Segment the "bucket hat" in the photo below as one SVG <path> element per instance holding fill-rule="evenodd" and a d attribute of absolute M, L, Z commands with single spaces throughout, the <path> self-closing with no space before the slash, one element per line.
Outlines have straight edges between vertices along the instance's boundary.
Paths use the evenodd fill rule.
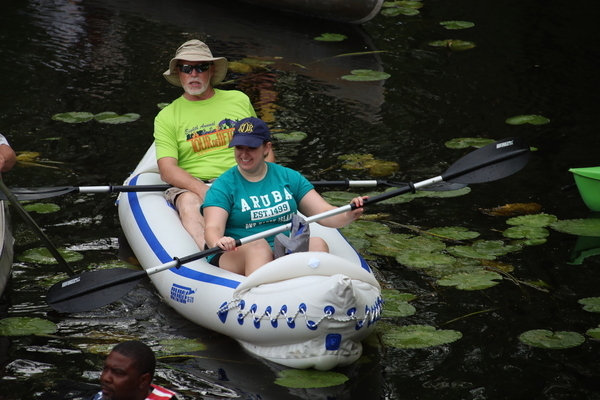
<path fill-rule="evenodd" d="M 271 142 L 271 133 L 266 123 L 261 119 L 254 117 L 249 117 L 239 121 L 235 126 L 232 139 L 229 144 L 229 147 L 240 146 L 246 146 L 256 148 L 261 146 L 265 142 Z"/>
<path fill-rule="evenodd" d="M 179 47 L 176 52 L 175 57 L 170 60 L 169 69 L 163 73 L 163 75 L 167 81 L 176 86 L 182 87 L 178 74 L 177 65 L 179 60 L 213 62 L 214 66 L 214 70 L 210 82 L 213 87 L 223 80 L 227 72 L 228 66 L 228 62 L 226 58 L 213 56 L 208 46 L 204 42 L 194 39 L 186 42 Z"/>

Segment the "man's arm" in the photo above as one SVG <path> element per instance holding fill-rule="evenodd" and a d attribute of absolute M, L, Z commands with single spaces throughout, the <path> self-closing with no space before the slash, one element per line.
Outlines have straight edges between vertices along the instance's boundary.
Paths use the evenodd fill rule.
<path fill-rule="evenodd" d="M 172 157 L 165 157 L 158 159 L 158 165 L 161 177 L 162 180 L 175 187 L 189 190 L 197 194 L 203 201 L 205 194 L 209 187 L 200 180 L 194 177 L 186 171 L 177 165 L 177 160 Z"/>
<path fill-rule="evenodd" d="M 16 163 L 16 155 L 13 149 L 9 145 L 5 144 L 0 144 L 0 172 L 4 172 L 8 171 L 12 169 Z"/>

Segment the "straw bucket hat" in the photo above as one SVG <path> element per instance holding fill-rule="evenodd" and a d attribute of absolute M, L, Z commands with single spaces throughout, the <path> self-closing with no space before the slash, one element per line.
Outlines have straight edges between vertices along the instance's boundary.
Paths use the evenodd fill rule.
<path fill-rule="evenodd" d="M 228 60 L 222 57 L 213 57 L 213 56 L 208 46 L 200 40 L 194 39 L 186 42 L 179 47 L 176 52 L 175 57 L 170 60 L 169 69 L 163 73 L 163 75 L 167 81 L 176 86 L 180 87 L 182 86 L 178 75 L 177 65 L 179 60 L 213 62 L 214 66 L 213 74 L 210 81 L 211 86 L 215 86 L 223 80 L 227 72 L 228 66 Z"/>

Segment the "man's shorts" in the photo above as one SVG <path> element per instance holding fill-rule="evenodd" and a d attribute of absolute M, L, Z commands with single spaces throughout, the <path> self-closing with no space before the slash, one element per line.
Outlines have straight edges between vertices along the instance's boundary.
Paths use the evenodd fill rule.
<path fill-rule="evenodd" d="M 177 209 L 176 205 L 176 201 L 179 195 L 181 195 L 181 194 L 189 191 L 188 189 L 184 189 L 175 187 L 171 187 L 165 191 L 165 197 L 168 203 L 174 207 L 176 209 Z M 212 182 L 216 179 L 212 179 L 208 181 L 202 181 L 207 184 Z"/>

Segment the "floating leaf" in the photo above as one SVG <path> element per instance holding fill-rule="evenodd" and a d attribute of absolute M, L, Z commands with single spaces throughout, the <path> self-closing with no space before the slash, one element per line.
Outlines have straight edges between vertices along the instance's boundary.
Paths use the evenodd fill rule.
<path fill-rule="evenodd" d="M 237 61 L 230 61 L 232 62 L 228 62 L 228 69 L 232 72 L 240 74 L 248 74 L 253 72 L 253 66 L 249 65 L 249 64 Z"/>
<path fill-rule="evenodd" d="M 594 312 L 600 312 L 600 297 L 589 297 L 587 298 L 583 298 L 578 301 L 578 303 L 582 304 L 585 311 Z"/>
<path fill-rule="evenodd" d="M 424 192 L 417 191 L 417 193 L 422 193 L 420 197 L 443 198 L 450 198 L 462 196 L 471 193 L 471 188 L 467 186 L 460 189 L 455 190 L 443 191 L 422 191 Z"/>
<path fill-rule="evenodd" d="M 288 142 L 299 142 L 307 138 L 308 136 L 306 133 L 297 131 L 296 132 L 286 133 L 279 133 L 273 134 L 273 137 L 281 141 Z"/>
<path fill-rule="evenodd" d="M 396 261 L 399 263 L 412 268 L 425 268 L 437 265 L 446 265 L 453 264 L 456 260 L 456 258 L 447 254 L 437 253 L 422 252 L 418 250 L 413 251 L 404 251 L 396 257 Z"/>
<path fill-rule="evenodd" d="M 459 51 L 471 49 L 476 46 L 474 43 L 466 41 L 450 39 L 435 41 L 429 43 L 430 46 L 437 47 L 445 47 L 455 51 Z"/>
<path fill-rule="evenodd" d="M 450 275 L 438 280 L 437 283 L 442 286 L 456 286 L 457 289 L 462 290 L 482 290 L 499 284 L 496 280 L 502 280 L 502 276 L 497 273 L 489 271 L 478 271 L 471 273 L 461 273 Z"/>
<path fill-rule="evenodd" d="M 527 226 L 522 225 L 509 228 L 503 232 L 503 236 L 513 239 L 519 239 L 523 238 L 532 239 L 542 239 L 546 238 L 549 234 L 548 230 L 542 227 L 532 226 Z"/>
<path fill-rule="evenodd" d="M 140 118 L 139 114 L 132 113 L 128 113 L 123 115 L 119 115 L 115 112 L 107 111 L 94 115 L 94 117 L 97 121 L 101 123 L 114 124 L 118 124 L 136 121 Z"/>
<path fill-rule="evenodd" d="M 462 258 L 456 258 L 454 264 L 437 264 L 433 266 L 422 269 L 426 274 L 432 277 L 437 278 L 442 278 L 451 275 L 461 273 L 470 273 L 482 271 L 484 270 L 482 265 L 481 260 Z"/>
<path fill-rule="evenodd" d="M 542 214 L 529 215 L 525 215 L 512 218 L 509 219 L 505 222 L 510 225 L 523 225 L 531 227 L 544 227 L 550 225 L 558 220 L 556 216 L 542 213 Z"/>
<path fill-rule="evenodd" d="M 20 336 L 36 334 L 53 334 L 58 330 L 57 325 L 49 321 L 40 318 L 20 317 L 11 317 L 0 320 L 0 336 Z"/>
<path fill-rule="evenodd" d="M 305 388 L 303 389 L 330 387 L 340 385 L 349 380 L 348 377 L 340 373 L 329 371 L 319 371 L 312 369 L 304 370 L 290 369 L 278 372 L 275 384 L 286 387 L 293 388 Z"/>
<path fill-rule="evenodd" d="M 386 225 L 378 222 L 358 220 L 349 225 L 348 225 L 339 230 L 347 237 L 362 237 L 366 236 L 373 237 L 389 234 L 390 228 Z"/>
<path fill-rule="evenodd" d="M 405 317 L 413 315 L 416 313 L 416 308 L 407 302 L 416 298 L 416 296 L 408 293 L 400 293 L 399 291 L 390 289 L 382 289 L 382 296 L 385 302 L 385 305 L 383 313 L 383 317 Z"/>
<path fill-rule="evenodd" d="M 334 42 L 341 41 L 347 39 L 347 36 L 343 35 L 344 34 L 328 33 L 323 33 L 321 36 L 313 38 L 318 41 L 336 41 Z"/>
<path fill-rule="evenodd" d="M 371 244 L 370 253 L 377 254 L 385 256 L 392 256 L 394 257 L 399 254 L 400 251 L 408 246 L 407 240 L 412 238 L 413 236 L 408 235 L 404 234 L 387 234 L 389 235 L 379 236 L 375 238 L 371 238 Z"/>
<path fill-rule="evenodd" d="M 33 263 L 40 264 L 56 264 L 58 263 L 54 257 L 47 248 L 36 248 L 34 249 L 30 249 L 26 251 L 21 255 L 16 258 L 20 261 Z M 62 248 L 63 249 L 57 249 L 58 251 L 63 257 L 67 262 L 74 262 L 79 261 L 83 259 L 83 255 L 79 253 Z"/>
<path fill-rule="evenodd" d="M 600 326 L 597 328 L 593 328 L 589 329 L 586 333 L 590 336 L 595 339 L 600 339 Z"/>
<path fill-rule="evenodd" d="M 399 170 L 399 166 L 396 162 L 388 161 L 377 161 L 369 170 L 371 176 L 376 177 L 380 177 L 389 176 L 393 174 Z"/>
<path fill-rule="evenodd" d="M 474 239 L 480 235 L 478 232 L 472 231 L 465 227 L 458 227 L 439 227 L 428 230 L 427 232 L 436 236 L 456 240 L 463 240 Z"/>
<path fill-rule="evenodd" d="M 551 122 L 548 118 L 538 115 L 521 115 L 506 119 L 506 123 L 513 125 L 519 125 L 527 123 L 535 125 L 540 125 L 545 124 Z"/>
<path fill-rule="evenodd" d="M 404 0 L 401 0 L 397 1 L 385 1 L 382 5 L 382 7 L 387 8 L 400 7 L 419 8 L 423 7 L 423 6 L 422 2 L 418 1 Z"/>
<path fill-rule="evenodd" d="M 576 235 L 583 236 L 600 237 L 600 219 L 589 218 L 587 219 L 580 219 L 564 220 L 555 222 L 550 225 L 550 227 L 560 232 Z"/>
<path fill-rule="evenodd" d="M 519 339 L 524 343 L 531 346 L 547 349 L 564 349 L 578 346 L 585 342 L 585 338 L 581 335 L 579 333 L 566 331 L 560 331 L 554 332 L 547 330 L 530 330 L 520 335 Z"/>
<path fill-rule="evenodd" d="M 362 69 L 360 70 L 352 70 L 350 75 L 345 75 L 340 78 L 342 79 L 352 81 L 373 81 L 384 80 L 390 77 L 391 75 L 385 72 Z"/>
<path fill-rule="evenodd" d="M 185 353 L 198 351 L 202 351 L 206 350 L 206 346 L 201 342 L 197 339 L 189 338 L 178 338 L 176 339 L 170 339 L 162 340 L 159 342 L 163 349 L 165 354 L 181 354 Z"/>
<path fill-rule="evenodd" d="M 53 203 L 29 203 L 31 204 L 27 204 L 23 205 L 23 208 L 27 211 L 32 212 L 36 212 L 40 214 L 46 214 L 56 212 L 60 210 L 59 206 Z"/>
<path fill-rule="evenodd" d="M 332 191 L 322 192 L 321 195 L 326 201 L 332 205 L 337 206 L 343 206 L 349 204 L 351 200 L 359 195 L 355 193 L 348 192 Z"/>
<path fill-rule="evenodd" d="M 524 215 L 537 214 L 542 208 L 540 204 L 534 203 L 516 203 L 512 204 L 508 204 L 490 209 L 479 209 L 485 214 L 495 216 L 504 216 L 509 217 L 513 216 Z"/>
<path fill-rule="evenodd" d="M 425 325 L 407 325 L 409 326 L 397 327 L 384 333 L 382 338 L 385 344 L 394 347 L 407 349 L 422 348 L 436 346 L 451 343 L 463 337 L 460 332 L 452 330 L 436 330 L 436 327 Z"/>
<path fill-rule="evenodd" d="M 158 102 L 157 107 L 162 110 L 163 109 L 167 107 L 167 106 L 171 104 L 172 103 L 162 102 L 164 103 L 159 103 Z"/>
<path fill-rule="evenodd" d="M 89 121 L 94 118 L 94 114 L 87 112 L 70 112 L 66 113 L 61 113 L 53 115 L 52 118 L 54 120 L 60 121 L 68 123 L 80 123 Z"/>
<path fill-rule="evenodd" d="M 479 148 L 483 147 L 496 141 L 494 139 L 478 138 L 455 138 L 445 143 L 445 146 L 452 149 L 462 149 L 470 147 Z"/>
<path fill-rule="evenodd" d="M 465 21 L 444 21 L 439 23 L 446 29 L 452 30 L 465 29 L 473 27 L 475 24 L 471 22 Z"/>
<path fill-rule="evenodd" d="M 384 9 L 379 13 L 382 15 L 388 17 L 392 17 L 400 15 L 412 16 L 417 15 L 420 13 L 418 10 L 410 7 L 395 7 L 391 8 Z"/>

